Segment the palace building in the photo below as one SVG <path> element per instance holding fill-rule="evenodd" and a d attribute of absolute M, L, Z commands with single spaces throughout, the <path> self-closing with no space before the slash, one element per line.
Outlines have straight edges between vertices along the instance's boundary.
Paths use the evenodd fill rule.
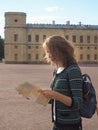
<path fill-rule="evenodd" d="M 75 52 L 76 58 L 79 63 L 98 63 L 98 25 L 84 25 L 80 22 L 76 25 L 70 24 L 70 21 L 68 21 L 64 24 L 56 24 L 54 20 L 51 24 L 32 24 L 26 23 L 26 13 L 22 12 L 5 12 L 5 63 L 46 63 L 46 61 L 44 59 L 44 55 L 45 55 L 44 51 L 42 47 L 42 44 L 47 37 L 53 35 L 60 35 L 64 37 L 68 40 L 72 42 L 75 48 Z"/>

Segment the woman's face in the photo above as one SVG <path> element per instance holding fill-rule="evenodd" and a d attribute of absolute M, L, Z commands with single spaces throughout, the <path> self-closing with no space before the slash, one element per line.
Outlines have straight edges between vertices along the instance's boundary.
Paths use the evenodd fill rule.
<path fill-rule="evenodd" d="M 45 50 L 46 57 L 48 60 L 48 61 L 53 63 L 54 61 L 54 60 L 53 56 L 52 56 L 50 51 L 48 47 L 46 46 L 44 46 L 44 50 Z"/>
<path fill-rule="evenodd" d="M 45 53 L 48 59 L 51 59 L 51 55 L 50 51 L 48 47 L 45 47 Z"/>

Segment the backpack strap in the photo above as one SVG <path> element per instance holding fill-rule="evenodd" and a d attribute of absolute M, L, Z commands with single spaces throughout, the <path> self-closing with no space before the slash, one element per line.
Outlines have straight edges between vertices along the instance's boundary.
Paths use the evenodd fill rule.
<path fill-rule="evenodd" d="M 91 79 L 89 75 L 85 73 L 85 74 L 82 75 L 83 81 L 84 81 L 83 84 L 85 86 L 84 84 L 88 82 L 92 85 L 92 83 Z M 87 92 L 86 93 L 84 88 L 83 90 L 84 94 L 83 95 L 84 98 L 87 98 L 90 90 L 87 91 L 86 89 Z M 90 88 L 89 87 L 89 89 L 90 89 Z"/>
<path fill-rule="evenodd" d="M 90 83 L 92 84 L 92 83 L 91 79 L 89 75 L 85 73 L 85 74 L 82 75 L 83 78 L 85 82 L 89 80 Z"/>

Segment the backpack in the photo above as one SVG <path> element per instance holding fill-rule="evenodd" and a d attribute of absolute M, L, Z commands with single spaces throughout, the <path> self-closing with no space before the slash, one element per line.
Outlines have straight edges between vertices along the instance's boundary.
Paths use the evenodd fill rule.
<path fill-rule="evenodd" d="M 81 108 L 80 109 L 80 113 L 81 117 L 87 118 L 91 118 L 95 113 L 97 105 L 96 94 L 95 90 L 90 77 L 88 74 L 84 74 L 82 75 L 83 79 L 83 104 Z"/>
<path fill-rule="evenodd" d="M 83 80 L 83 84 L 82 88 L 83 94 L 83 104 L 80 109 L 80 113 L 81 117 L 87 118 L 91 118 L 95 113 L 96 109 L 97 111 L 97 116 L 98 114 L 98 110 L 96 97 L 96 93 L 90 77 L 88 74 L 83 74 L 82 76 Z M 72 65 L 75 67 L 80 70 L 80 68 L 76 65 Z M 67 68 L 67 72 L 69 72 L 70 68 Z M 71 91 L 71 88 L 70 89 Z"/>

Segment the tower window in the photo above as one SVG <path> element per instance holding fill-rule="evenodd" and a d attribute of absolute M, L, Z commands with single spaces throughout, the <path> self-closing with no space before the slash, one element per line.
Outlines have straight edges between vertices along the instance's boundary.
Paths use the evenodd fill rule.
<path fill-rule="evenodd" d="M 18 35 L 16 34 L 14 34 L 14 41 L 18 41 Z"/>

